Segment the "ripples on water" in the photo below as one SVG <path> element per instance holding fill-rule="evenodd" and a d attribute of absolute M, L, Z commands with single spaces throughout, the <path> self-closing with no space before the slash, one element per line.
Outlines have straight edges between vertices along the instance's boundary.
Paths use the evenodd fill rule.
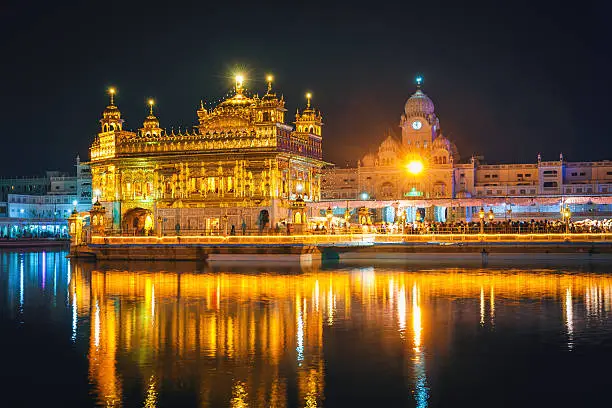
<path fill-rule="evenodd" d="M 3 335 L 0 345 L 2 392 L 12 406 L 174 406 L 229 407 L 402 406 L 583 406 L 587 402 L 604 401 L 612 350 L 612 275 L 607 275 L 609 262 L 605 258 L 595 265 L 580 260 L 569 266 L 518 268 L 512 262 L 503 267 L 450 267 L 462 261 L 403 265 L 338 265 L 334 267 L 240 266 L 214 267 L 193 263 L 162 263 L 98 264 L 71 262 L 60 252 L 22 253 L 0 252 L 0 317 Z"/>

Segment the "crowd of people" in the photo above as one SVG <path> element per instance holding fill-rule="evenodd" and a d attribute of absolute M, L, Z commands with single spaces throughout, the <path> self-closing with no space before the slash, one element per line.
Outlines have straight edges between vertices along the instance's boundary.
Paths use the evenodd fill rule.
<path fill-rule="evenodd" d="M 451 222 L 420 222 L 406 223 L 402 229 L 402 224 L 394 223 L 381 223 L 368 226 L 332 227 L 329 233 L 360 232 L 391 234 L 475 234 L 483 233 L 487 234 L 522 233 L 607 233 L 612 232 L 612 220 L 586 220 L 566 223 L 561 220 L 507 220 L 479 222 L 467 222 L 463 221 Z M 321 227 L 314 232 L 325 233 L 329 232 Z"/>

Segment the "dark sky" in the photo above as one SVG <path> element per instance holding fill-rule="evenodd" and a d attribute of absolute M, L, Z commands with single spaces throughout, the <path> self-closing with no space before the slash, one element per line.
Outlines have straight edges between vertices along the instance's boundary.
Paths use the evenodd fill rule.
<path fill-rule="evenodd" d="M 305 91 L 313 91 L 313 102 L 324 114 L 324 158 L 340 165 L 355 161 L 381 141 L 387 128 L 400 134 L 398 125 L 404 102 L 414 90 L 413 79 L 418 72 L 425 76 L 424 91 L 433 99 L 444 133 L 456 143 L 463 158 L 480 153 L 489 162 L 534 162 L 539 151 L 545 159 L 557 159 L 561 151 L 569 161 L 611 159 L 612 135 L 609 130 L 612 65 L 612 17 L 605 1 L 579 1 L 564 9 L 563 2 L 550 3 L 527 1 L 472 3 L 430 1 L 326 3 L 284 1 L 280 4 L 198 1 L 187 5 L 177 0 L 161 4 L 120 1 L 86 2 L 81 1 L 45 2 L 6 0 L 0 3 L 0 71 L 3 86 L 0 95 L 1 175 L 31 175 L 50 169 L 71 170 L 76 153 L 88 160 L 88 148 L 98 130 L 98 121 L 107 101 L 106 88 L 112 84 L 118 88 L 117 102 L 129 129 L 139 129 L 146 114 L 146 99 L 154 96 L 162 128 L 194 126 L 199 99 L 212 100 L 223 96 L 232 86 L 231 74 L 238 65 L 246 71 L 248 88 L 264 92 L 264 74 L 274 73 L 276 90 L 285 94 L 291 121 L 296 107 L 303 107 Z"/>

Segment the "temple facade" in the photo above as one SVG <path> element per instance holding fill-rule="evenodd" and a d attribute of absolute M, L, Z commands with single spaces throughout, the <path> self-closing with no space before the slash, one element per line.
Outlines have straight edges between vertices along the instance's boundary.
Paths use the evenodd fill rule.
<path fill-rule="evenodd" d="M 480 207 L 494 211 L 496 219 L 526 219 L 559 218 L 561 207 L 569 206 L 574 218 L 612 218 L 612 161 L 594 162 L 567 162 L 561 154 L 557 160 L 543 160 L 539 154 L 532 164 L 484 164 L 482 158 L 471 156 L 462 159 L 455 144 L 444 135 L 432 101 L 422 90 L 419 78 L 416 92 L 408 98 L 400 118 L 401 137 L 389 131 L 376 151 L 365 154 L 358 162 L 357 168 L 343 168 L 325 167 L 322 178 L 322 202 L 316 205 L 321 211 L 330 206 L 339 217 L 348 210 L 364 207 L 373 209 L 377 221 L 393 222 L 399 210 L 405 210 L 407 221 L 425 220 L 430 221 L 477 221 Z"/>
<path fill-rule="evenodd" d="M 198 124 L 191 130 L 166 132 L 153 112 L 153 100 L 149 101 L 150 109 L 142 127 L 135 132 L 125 130 L 120 111 L 114 100 L 114 89 L 110 90 L 111 99 L 100 120 L 101 128 L 90 148 L 93 196 L 106 208 L 106 229 L 129 234 L 157 230 L 199 234 L 228 232 L 234 229 L 265 230 L 290 217 L 291 200 L 301 195 L 306 202 L 320 200 L 321 169 L 326 164 L 322 159 L 322 117 L 320 112 L 311 106 L 310 93 L 305 108 L 296 112 L 294 126 L 285 123 L 285 100 L 272 90 L 272 78 L 268 76 L 268 86 L 264 96 L 250 95 L 244 90 L 242 77 L 237 77 L 233 94 L 211 109 L 206 109 L 202 102 L 197 112 Z"/>

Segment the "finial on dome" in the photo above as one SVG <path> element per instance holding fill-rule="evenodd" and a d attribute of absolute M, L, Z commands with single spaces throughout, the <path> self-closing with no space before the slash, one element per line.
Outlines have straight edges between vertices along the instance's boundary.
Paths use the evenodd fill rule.
<path fill-rule="evenodd" d="M 273 76 L 271 75 L 267 75 L 266 79 L 267 83 L 267 92 L 268 94 L 271 93 L 272 87 Z"/>
<path fill-rule="evenodd" d="M 235 77 L 235 89 L 237 94 L 241 94 L 243 90 L 243 83 L 244 79 L 243 75 L 239 74 L 238 73 Z"/>
<path fill-rule="evenodd" d="M 203 100 L 200 100 L 200 104 L 201 110 L 204 110 Z"/>
<path fill-rule="evenodd" d="M 154 101 L 153 99 L 149 99 L 148 102 L 148 104 L 150 108 L 150 115 L 153 116 L 153 111 Z"/>
<path fill-rule="evenodd" d="M 305 94 L 307 101 L 307 109 L 310 109 L 311 105 L 311 102 L 312 94 L 309 92 Z"/>
<path fill-rule="evenodd" d="M 423 77 L 421 75 L 417 75 L 415 79 L 415 82 L 417 86 L 417 89 L 420 89 L 423 82 Z"/>
<path fill-rule="evenodd" d="M 110 105 L 113 106 L 114 104 L 114 96 L 116 92 L 116 89 L 114 87 L 110 87 L 108 90 L 108 92 L 110 96 Z"/>

